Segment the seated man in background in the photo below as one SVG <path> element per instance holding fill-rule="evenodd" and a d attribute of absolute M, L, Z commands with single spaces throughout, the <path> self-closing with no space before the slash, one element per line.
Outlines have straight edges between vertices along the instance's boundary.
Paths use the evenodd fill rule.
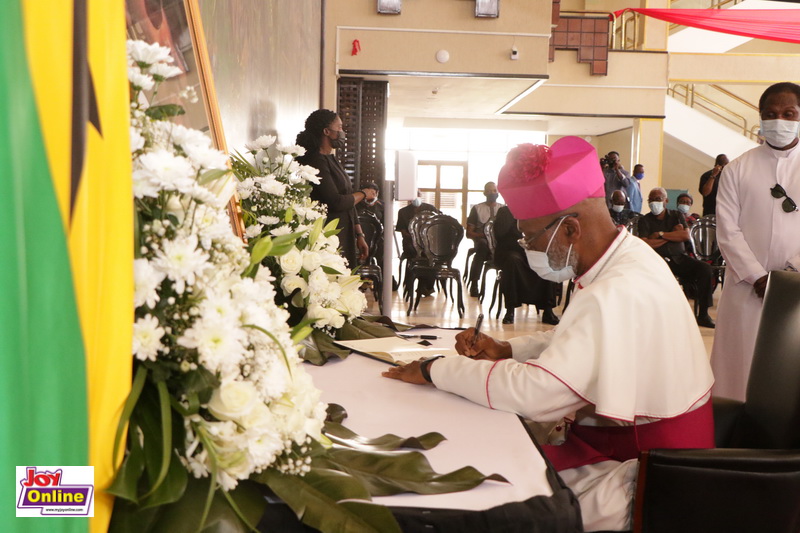
<path fill-rule="evenodd" d="M 609 213 L 614 223 L 618 226 L 626 226 L 631 219 L 636 214 L 632 210 L 626 207 L 628 200 L 623 191 L 619 190 L 615 190 L 612 194 L 611 199 L 611 208 L 609 209 Z"/>
<path fill-rule="evenodd" d="M 361 202 L 356 205 L 357 214 L 368 213 L 375 216 L 382 225 L 384 220 L 384 204 L 379 199 L 379 189 L 376 183 L 372 182 L 368 182 L 363 185 L 363 189 L 371 189 L 375 191 L 375 198 Z"/>
<path fill-rule="evenodd" d="M 688 225 L 682 213 L 666 209 L 668 199 L 665 189 L 658 187 L 651 190 L 648 197 L 650 212 L 638 220 L 639 236 L 667 261 L 670 269 L 683 283 L 692 282 L 696 292 L 693 296 L 697 300 L 698 306 L 697 325 L 714 329 L 715 323 L 708 314 L 708 309 L 712 303 L 713 281 L 713 271 L 710 265 L 689 256 L 684 243 L 690 240 Z"/>
<path fill-rule="evenodd" d="M 677 199 L 677 210 L 684 215 L 689 227 L 693 226 L 699 219 L 700 215 L 696 213 L 691 213 L 693 204 L 693 197 L 688 193 L 681 193 Z"/>
<path fill-rule="evenodd" d="M 558 422 L 566 417 L 570 424 L 563 444 L 542 446 L 544 453 L 579 500 L 585 531 L 629 530 L 640 451 L 656 448 L 713 448 L 713 416 L 709 393 L 713 380 L 705 347 L 686 300 L 664 261 L 639 239 L 614 226 L 608 215 L 601 172 L 593 146 L 578 137 L 563 137 L 550 147 L 524 144 L 512 149 L 500 174 L 499 185 L 524 237 L 521 241 L 531 267 L 543 278 L 558 281 L 575 277 L 576 290 L 556 329 L 499 342 L 470 328 L 457 336 L 456 350 L 467 357 L 432 358 L 389 369 L 382 375 L 416 384 L 430 384 L 490 408 L 513 412 L 537 422 Z M 665 327 L 672 333 L 665 342 Z"/>
<path fill-rule="evenodd" d="M 487 201 L 474 205 L 471 209 L 467 219 L 466 236 L 473 240 L 475 250 L 469 273 L 468 283 L 470 296 L 475 297 L 479 296 L 479 282 L 485 261 L 489 259 L 489 250 L 484 232 L 484 227 L 488 221 L 494 219 L 498 210 L 503 204 L 496 202 L 499 196 L 495 182 L 487 182 L 484 187 L 484 195 Z"/>
<path fill-rule="evenodd" d="M 535 305 L 538 310 L 542 311 L 541 323 L 557 325 L 560 321 L 553 311 L 558 295 L 562 288 L 562 284 L 543 280 L 529 266 L 523 249 L 518 245 L 518 241 L 522 236 L 508 206 L 503 206 L 498 210 L 495 220 L 494 231 L 496 239 L 496 245 L 494 261 L 497 267 L 502 271 L 501 286 L 506 308 L 506 313 L 502 321 L 503 324 L 514 324 L 515 309 L 523 304 Z"/>

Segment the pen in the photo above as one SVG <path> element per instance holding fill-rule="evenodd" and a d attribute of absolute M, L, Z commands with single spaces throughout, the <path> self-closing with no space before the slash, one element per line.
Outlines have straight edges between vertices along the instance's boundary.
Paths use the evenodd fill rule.
<path fill-rule="evenodd" d="M 473 338 L 473 343 L 474 345 L 477 341 L 480 333 L 480 329 L 484 318 L 484 316 L 482 313 L 478 315 L 475 326 L 475 330 Z"/>
<path fill-rule="evenodd" d="M 424 335 L 426 334 L 421 335 L 405 334 L 400 334 L 399 336 L 406 339 L 411 338 L 418 338 L 426 340 L 431 340 L 440 339 L 441 337 L 434 335 Z"/>

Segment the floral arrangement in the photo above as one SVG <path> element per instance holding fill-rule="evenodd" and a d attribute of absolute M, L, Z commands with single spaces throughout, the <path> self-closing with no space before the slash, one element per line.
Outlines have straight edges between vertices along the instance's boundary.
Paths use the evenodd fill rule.
<path fill-rule="evenodd" d="M 302 365 L 296 346 L 305 336 L 343 323 L 360 312 L 356 277 L 348 274 L 336 252 L 335 226 L 323 226 L 324 214 L 303 190 L 316 175 L 293 161 L 296 147 L 276 148 L 281 155 L 250 166 L 262 170 L 242 182 L 262 192 L 247 195 L 260 214 L 248 210 L 251 249 L 233 234 L 225 207 L 235 185 L 224 154 L 212 148 L 206 135 L 168 121 L 182 112 L 179 105 L 148 106 L 142 92 L 158 90 L 159 83 L 176 74 L 167 48 L 140 42 L 128 42 L 131 87 L 131 144 L 135 214 L 135 315 L 133 346 L 134 380 L 117 429 L 115 451 L 127 432 L 124 459 L 108 492 L 117 496 L 108 531 L 202 531 L 205 527 L 238 532 L 255 530 L 267 504 L 266 495 L 278 496 L 304 523 L 324 531 L 400 532 L 400 528 L 388 508 L 371 503 L 372 496 L 404 492 L 437 493 L 470 489 L 488 479 L 503 481 L 498 475 L 485 476 L 469 466 L 444 475 L 434 472 L 422 454 L 401 448 L 429 449 L 445 439 L 435 432 L 409 439 L 388 435 L 370 439 L 358 436 L 339 423 L 346 415 L 339 406 L 326 406 Z M 290 329 L 291 313 L 275 301 L 294 301 L 306 316 Z M 261 138 L 253 157 L 274 144 L 274 140 Z M 312 329 L 311 321 L 323 323 Z"/>
<path fill-rule="evenodd" d="M 318 183 L 317 169 L 298 163 L 295 158 L 306 153 L 303 147 L 293 145 L 285 146 L 277 144 L 275 136 L 263 136 L 246 144 L 246 153 L 233 156 L 233 169 L 239 180 L 237 190 L 241 199 L 246 234 L 255 248 L 260 238 L 292 235 L 296 236 L 295 244 L 279 257 L 266 257 L 263 262 L 276 278 L 279 288 L 278 303 L 287 304 L 295 317 L 308 321 L 316 328 L 332 333 L 362 314 L 367 305 L 366 296 L 359 290 L 362 281 L 359 276 L 351 274 L 344 259 L 338 252 L 339 243 L 334 223 L 323 226 L 326 213 L 325 206 L 310 199 L 311 183 Z"/>
<path fill-rule="evenodd" d="M 129 78 L 132 88 L 131 145 L 138 248 L 134 266 L 136 316 L 133 343 L 136 371 L 128 420 L 133 440 L 150 440 L 138 408 L 145 409 L 147 393 L 158 401 L 162 415 L 181 417 L 176 424 L 163 420 L 162 439 L 181 434 L 171 445 L 183 466 L 197 478 L 211 477 L 211 489 L 233 490 L 239 481 L 270 468 L 289 474 L 303 474 L 309 470 L 309 443 L 320 440 L 326 405 L 319 401 L 320 394 L 301 365 L 286 310 L 275 304 L 274 280 L 267 269 L 257 270 L 252 277 L 242 276 L 252 264 L 244 243 L 233 234 L 225 207 L 236 186 L 227 166 L 229 157 L 211 147 L 211 141 L 204 133 L 169 122 L 177 108 L 149 108 L 141 93 L 148 88 L 156 91 L 160 82 L 179 72 L 170 66 L 169 48 L 129 40 Z M 164 455 L 159 480 L 165 480 L 173 450 Z M 116 494 L 136 502 L 138 494 L 118 485 Z M 137 461 L 133 447 L 127 457 L 121 474 L 132 475 L 124 469 Z"/>

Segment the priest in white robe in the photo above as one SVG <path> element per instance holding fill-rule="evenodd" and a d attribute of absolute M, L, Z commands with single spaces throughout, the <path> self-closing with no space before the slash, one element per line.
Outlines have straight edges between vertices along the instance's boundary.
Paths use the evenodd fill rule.
<path fill-rule="evenodd" d="M 458 335 L 457 350 L 466 357 L 431 359 L 388 370 L 384 375 L 417 384 L 429 383 L 491 408 L 514 412 L 537 422 L 567 421 L 566 439 L 562 444 L 543 446 L 544 452 L 579 499 L 585 531 L 629 530 L 639 451 L 655 448 L 713 448 L 713 419 L 709 398 L 713 379 L 704 345 L 689 304 L 665 262 L 647 244 L 614 226 L 604 203 L 604 180 L 594 148 L 578 137 L 566 137 L 549 146 L 521 145 L 511 150 L 499 178 L 499 187 L 523 234 L 520 244 L 525 248 L 530 266 L 542 277 L 555 282 L 575 278 L 576 291 L 557 328 L 549 332 L 500 342 L 470 329 Z"/>
<path fill-rule="evenodd" d="M 745 153 L 725 167 L 720 180 L 717 198 L 717 239 L 727 266 L 725 282 L 718 307 L 717 327 L 712 353 L 712 366 L 716 378 L 714 395 L 744 400 L 747 382 L 754 351 L 768 271 L 800 268 L 800 216 L 795 201 L 800 201 L 800 150 L 797 146 L 800 123 L 800 86 L 785 82 L 769 87 L 760 98 L 761 130 L 766 140 L 764 144 Z"/>

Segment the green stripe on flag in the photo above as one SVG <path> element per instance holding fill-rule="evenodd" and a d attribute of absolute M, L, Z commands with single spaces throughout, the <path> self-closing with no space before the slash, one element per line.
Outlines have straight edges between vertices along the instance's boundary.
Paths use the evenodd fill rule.
<path fill-rule="evenodd" d="M 62 465 L 88 465 L 88 446 L 85 363 L 65 235 L 49 170 L 24 50 L 23 24 L 18 1 L 13 0 L 4 7 L 0 23 L 0 188 L 0 367 L 0 462 L 3 474 L 0 478 L 0 520 L 4 531 L 10 531 L 86 532 L 89 522 L 82 518 L 14 518 L 16 477 L 13 466 Z M 66 79 L 64 85 L 53 90 L 64 90 L 69 84 Z"/>

